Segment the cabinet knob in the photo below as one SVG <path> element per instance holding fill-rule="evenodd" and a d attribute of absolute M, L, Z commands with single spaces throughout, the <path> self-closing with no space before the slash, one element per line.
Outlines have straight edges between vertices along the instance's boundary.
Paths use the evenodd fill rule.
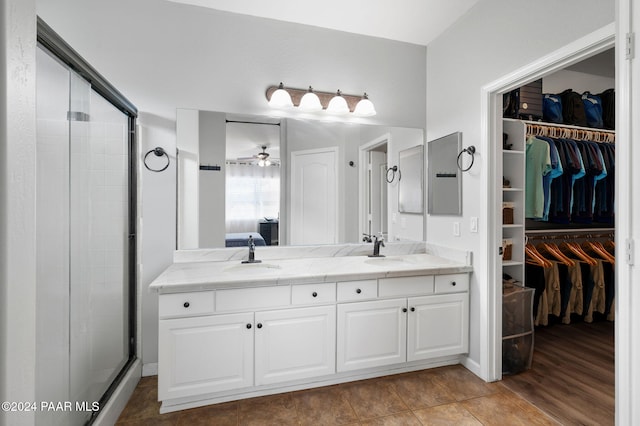
<path fill-rule="evenodd" d="M 415 312 L 415 307 L 412 307 L 410 308 L 411 312 Z"/>
<path fill-rule="evenodd" d="M 246 328 L 249 329 L 253 328 L 252 327 L 252 325 L 253 324 L 250 323 L 246 324 Z"/>
<path fill-rule="evenodd" d="M 359 288 L 357 290 L 356 288 L 356 293 L 359 294 L 363 291 Z"/>
<path fill-rule="evenodd" d="M 185 301 L 183 305 L 184 307 L 185 308 L 189 308 L 190 304 L 188 301 L 186 303 Z"/>
<path fill-rule="evenodd" d="M 408 312 L 407 311 L 407 308 L 403 308 L 402 311 L 404 313 Z"/>
<path fill-rule="evenodd" d="M 456 286 L 456 282 L 454 280 L 451 284 L 452 286 Z"/>
<path fill-rule="evenodd" d="M 262 327 L 262 324 L 260 323 L 259 323 L 255 326 L 259 329 L 263 328 Z"/>
<path fill-rule="evenodd" d="M 314 291 L 312 294 L 312 297 L 315 297 L 313 298 L 317 297 L 318 293 Z"/>

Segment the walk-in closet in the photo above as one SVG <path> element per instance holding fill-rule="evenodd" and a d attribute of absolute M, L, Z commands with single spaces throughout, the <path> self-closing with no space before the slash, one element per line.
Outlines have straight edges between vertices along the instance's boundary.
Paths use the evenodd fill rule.
<path fill-rule="evenodd" d="M 525 394 L 564 424 L 613 424 L 615 407 L 614 334 L 615 308 L 615 97 L 614 54 L 612 49 L 505 94 L 503 104 L 502 173 L 503 373 L 506 385 L 513 390 Z"/>

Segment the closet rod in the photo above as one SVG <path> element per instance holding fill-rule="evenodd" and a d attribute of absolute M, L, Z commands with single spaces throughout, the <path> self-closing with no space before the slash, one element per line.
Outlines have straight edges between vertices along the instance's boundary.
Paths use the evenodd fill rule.
<path fill-rule="evenodd" d="M 597 129 L 588 129 L 579 127 L 548 124 L 544 124 L 539 122 L 525 122 L 527 136 L 545 136 L 555 138 L 564 138 L 597 142 L 615 143 L 615 131 Z"/>
<path fill-rule="evenodd" d="M 528 236 L 538 236 L 560 234 L 566 235 L 569 234 L 581 235 L 597 233 L 615 233 L 615 228 L 566 228 L 564 229 L 550 229 L 530 230 L 526 230 L 525 233 Z"/>

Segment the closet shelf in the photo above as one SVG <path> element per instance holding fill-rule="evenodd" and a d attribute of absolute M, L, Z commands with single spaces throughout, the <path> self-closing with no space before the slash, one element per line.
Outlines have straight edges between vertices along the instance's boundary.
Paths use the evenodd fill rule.
<path fill-rule="evenodd" d="M 505 260 L 502 262 L 502 266 L 504 267 L 511 266 L 520 266 L 524 264 L 524 262 L 520 261 L 509 260 Z"/>
<path fill-rule="evenodd" d="M 502 227 L 505 228 L 523 228 L 523 224 L 503 224 Z"/>
<path fill-rule="evenodd" d="M 524 155 L 525 152 L 521 150 L 503 150 L 503 154 L 513 154 Z"/>
<path fill-rule="evenodd" d="M 508 187 L 506 188 L 504 187 L 502 188 L 503 192 L 521 192 L 525 190 L 523 188 L 515 187 Z"/>

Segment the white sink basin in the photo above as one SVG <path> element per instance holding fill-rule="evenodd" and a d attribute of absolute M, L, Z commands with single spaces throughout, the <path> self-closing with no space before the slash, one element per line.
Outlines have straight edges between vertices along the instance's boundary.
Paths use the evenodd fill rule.
<path fill-rule="evenodd" d="M 415 261 L 403 258 L 393 257 L 371 257 L 364 261 L 366 263 L 372 265 L 383 267 L 394 267 L 411 266 L 415 265 Z"/>
<path fill-rule="evenodd" d="M 278 272 L 281 268 L 280 265 L 268 263 L 260 262 L 262 263 L 241 263 L 227 267 L 223 271 L 228 273 L 249 274 L 265 274 Z"/>

